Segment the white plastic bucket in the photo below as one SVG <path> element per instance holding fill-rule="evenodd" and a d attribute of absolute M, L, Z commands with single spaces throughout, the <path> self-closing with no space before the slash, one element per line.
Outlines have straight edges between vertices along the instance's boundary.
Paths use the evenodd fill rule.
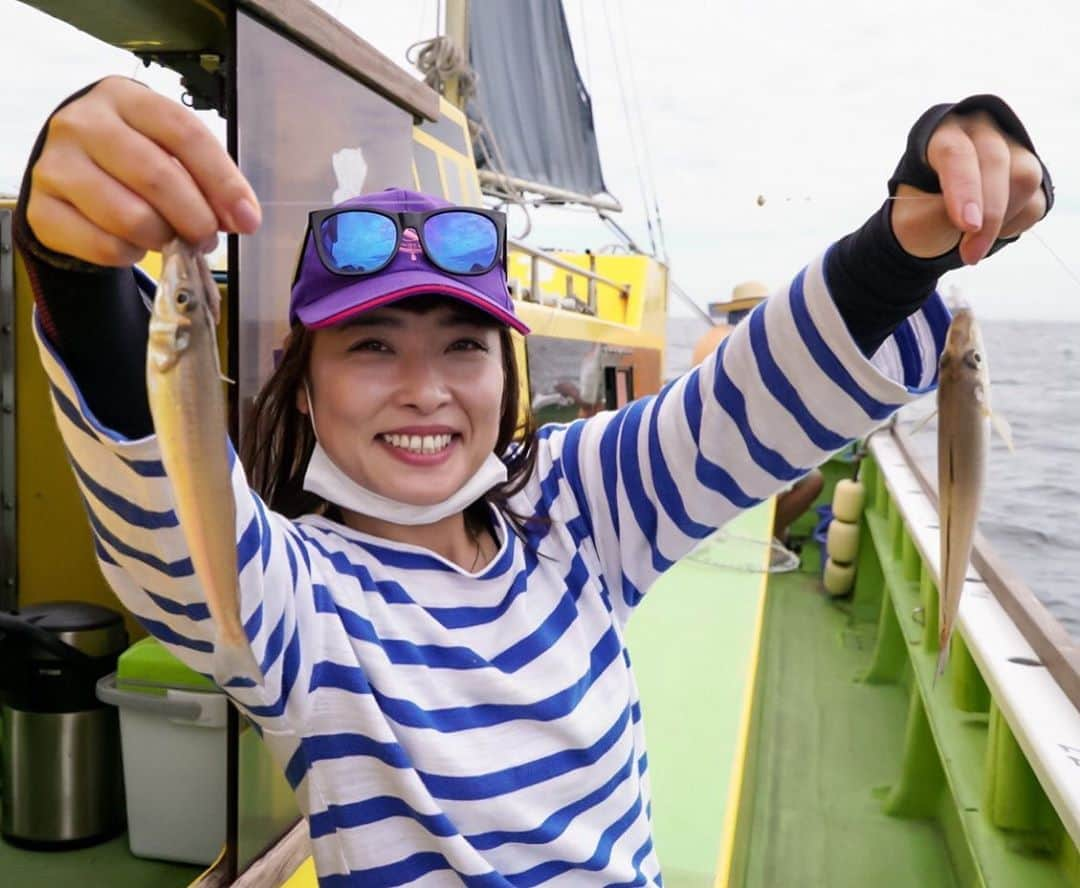
<path fill-rule="evenodd" d="M 226 838 L 227 701 L 223 693 L 165 689 L 165 696 L 117 688 L 115 672 L 99 680 L 96 693 L 103 702 L 117 706 L 119 711 L 130 848 L 135 856 L 205 865 L 211 864 L 219 855 Z"/>

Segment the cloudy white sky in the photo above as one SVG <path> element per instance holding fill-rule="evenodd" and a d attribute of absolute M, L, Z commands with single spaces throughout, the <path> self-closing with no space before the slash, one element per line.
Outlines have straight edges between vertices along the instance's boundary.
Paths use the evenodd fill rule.
<path fill-rule="evenodd" d="M 639 172 L 627 123 L 614 51 L 619 51 L 623 88 L 642 119 L 674 277 L 700 303 L 726 298 L 734 284 L 750 277 L 778 286 L 814 254 L 863 221 L 879 204 L 911 123 L 929 105 L 987 91 L 1006 97 L 1026 123 L 1055 178 L 1059 205 L 1038 230 L 1043 241 L 1080 276 L 1080 15 L 1076 0 L 909 0 L 868 3 L 863 0 L 633 0 L 565 0 L 565 9 L 584 79 L 593 97 L 601 155 L 608 187 L 625 205 L 624 225 L 647 244 Z M 134 74 L 135 58 L 87 37 L 15 0 L 0 0 L 0 84 L 0 192 L 14 190 L 38 127 L 55 104 L 76 88 L 107 73 Z M 1041 242 L 1030 236 L 983 265 L 950 276 L 984 316 L 1080 320 L 1080 285 Z M 323 6 L 403 66 L 406 45 L 435 33 L 437 0 L 320 0 Z M 562 212 L 540 219 L 535 236 L 540 243 L 563 246 L 610 243 L 608 231 L 583 213 Z M 175 76 L 139 68 L 141 78 L 169 95 L 179 95 Z"/>

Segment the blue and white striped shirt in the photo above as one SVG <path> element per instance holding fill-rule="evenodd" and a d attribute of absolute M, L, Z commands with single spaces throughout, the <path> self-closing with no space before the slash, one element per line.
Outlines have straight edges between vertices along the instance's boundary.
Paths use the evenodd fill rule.
<path fill-rule="evenodd" d="M 550 517 L 524 544 L 494 515 L 500 548 L 492 562 L 474 575 L 422 548 L 372 538 L 317 515 L 290 520 L 270 511 L 249 488 L 240 462 L 233 457 L 242 616 L 265 677 L 264 687 L 230 687 L 229 693 L 260 727 L 307 815 L 321 886 L 505 886 L 660 885 L 660 867 L 652 844 L 645 738 L 637 691 L 623 637 L 627 618 L 660 574 L 736 513 L 766 498 L 932 385 L 949 317 L 937 296 L 899 329 L 870 362 L 861 355 L 829 296 L 819 259 L 754 311 L 701 367 L 619 411 L 541 430 L 537 471 L 511 505 L 516 512 Z M 40 351 L 50 380 L 58 420 L 90 518 L 102 571 L 126 607 L 180 658 L 202 673 L 213 673 L 213 627 L 180 531 L 155 438 L 128 440 L 97 423 L 55 351 L 39 332 Z"/>

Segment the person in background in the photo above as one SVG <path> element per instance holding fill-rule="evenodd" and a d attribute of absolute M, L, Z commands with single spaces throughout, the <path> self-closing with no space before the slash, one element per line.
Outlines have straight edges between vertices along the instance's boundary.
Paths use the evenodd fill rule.
<path fill-rule="evenodd" d="M 789 527 L 802 515 L 809 510 L 822 491 L 824 484 L 824 478 L 820 469 L 815 468 L 777 495 L 773 524 L 770 563 L 772 572 L 780 572 L 797 569 L 800 563 L 800 556 L 793 548 L 793 543 L 789 536 Z"/>
<path fill-rule="evenodd" d="M 311 215 L 291 293 L 288 338 L 281 361 L 257 398 L 242 457 L 233 462 L 240 609 L 261 681 L 222 679 L 224 690 L 255 723 L 293 788 L 308 823 L 320 886 L 661 885 L 660 863 L 654 846 L 644 725 L 624 627 L 664 571 L 737 513 L 761 502 L 935 384 L 937 354 L 949 317 L 934 288 L 946 270 L 973 263 L 1035 224 L 1050 207 L 1050 183 L 1021 124 L 1001 100 L 983 96 L 932 109 L 918 121 L 889 190 L 925 199 L 885 204 L 861 229 L 841 239 L 755 310 L 704 362 L 660 391 L 616 410 L 540 429 L 519 423 L 518 381 L 509 330 L 525 331 L 506 290 L 504 220 L 489 210 L 462 208 L 401 188 L 365 195 Z M 32 155 L 13 222 L 36 294 L 36 331 L 57 420 L 89 514 L 101 569 L 125 606 L 176 655 L 204 675 L 216 673 L 215 629 L 189 558 L 148 409 L 145 380 L 149 284 L 132 265 L 176 236 L 210 250 L 220 230 L 250 235 L 260 224 L 259 200 L 219 143 L 188 110 L 124 78 L 107 78 L 73 96 L 48 120 Z M 891 377 L 870 360 L 882 350 L 904 352 Z"/>

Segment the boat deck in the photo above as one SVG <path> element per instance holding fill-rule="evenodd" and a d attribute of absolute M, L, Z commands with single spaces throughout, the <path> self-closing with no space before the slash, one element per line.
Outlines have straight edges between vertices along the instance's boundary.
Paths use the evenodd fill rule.
<path fill-rule="evenodd" d="M 119 888 L 184 888 L 200 875 L 205 867 L 146 860 L 135 857 L 129 851 L 127 833 L 94 847 L 70 851 L 28 851 L 15 848 L 0 840 L 0 884 L 14 888 L 50 888 L 61 885 Z"/>
<path fill-rule="evenodd" d="M 883 813 L 884 788 L 897 780 L 903 749 L 909 694 L 903 685 L 867 685 L 858 680 L 870 663 L 877 628 L 874 622 L 852 622 L 844 604 L 831 603 L 818 591 L 816 572 L 775 575 L 770 578 L 763 643 L 759 720 L 756 730 L 756 764 L 751 779 L 752 818 L 748 823 L 749 844 L 732 886 L 829 886 L 833 888 L 912 886 L 935 888 L 956 885 L 943 834 L 937 820 L 900 819 Z M 804 562 L 817 562 L 817 552 L 807 553 Z"/>
<path fill-rule="evenodd" d="M 746 514 L 727 528 L 728 540 L 707 543 L 700 554 L 720 567 L 686 558 L 652 591 L 631 625 L 629 636 L 648 732 L 656 841 L 667 888 L 765 888 L 826 885 L 835 888 L 956 885 L 944 838 L 936 821 L 898 819 L 882 812 L 883 789 L 896 779 L 903 746 L 909 694 L 903 686 L 866 685 L 858 681 L 872 656 L 877 623 L 852 620 L 847 604 L 830 602 L 820 591 L 818 548 L 806 546 L 800 572 L 766 575 L 739 570 L 762 557 L 763 547 L 746 539 L 767 539 L 769 511 L 764 507 Z M 755 673 L 757 708 L 748 763 L 739 750 L 748 727 L 745 704 L 749 680 Z M 763 608 L 760 651 L 756 644 L 759 606 Z"/>
<path fill-rule="evenodd" d="M 742 737 L 749 720 L 749 685 L 757 660 L 757 638 L 765 587 L 772 510 L 771 502 L 743 514 L 691 556 L 677 563 L 650 591 L 629 623 L 628 643 L 640 692 L 648 746 L 654 837 L 667 888 L 711 888 L 716 882 L 716 873 L 727 868 L 720 858 L 732 839 L 735 793 L 741 768 Z"/>

